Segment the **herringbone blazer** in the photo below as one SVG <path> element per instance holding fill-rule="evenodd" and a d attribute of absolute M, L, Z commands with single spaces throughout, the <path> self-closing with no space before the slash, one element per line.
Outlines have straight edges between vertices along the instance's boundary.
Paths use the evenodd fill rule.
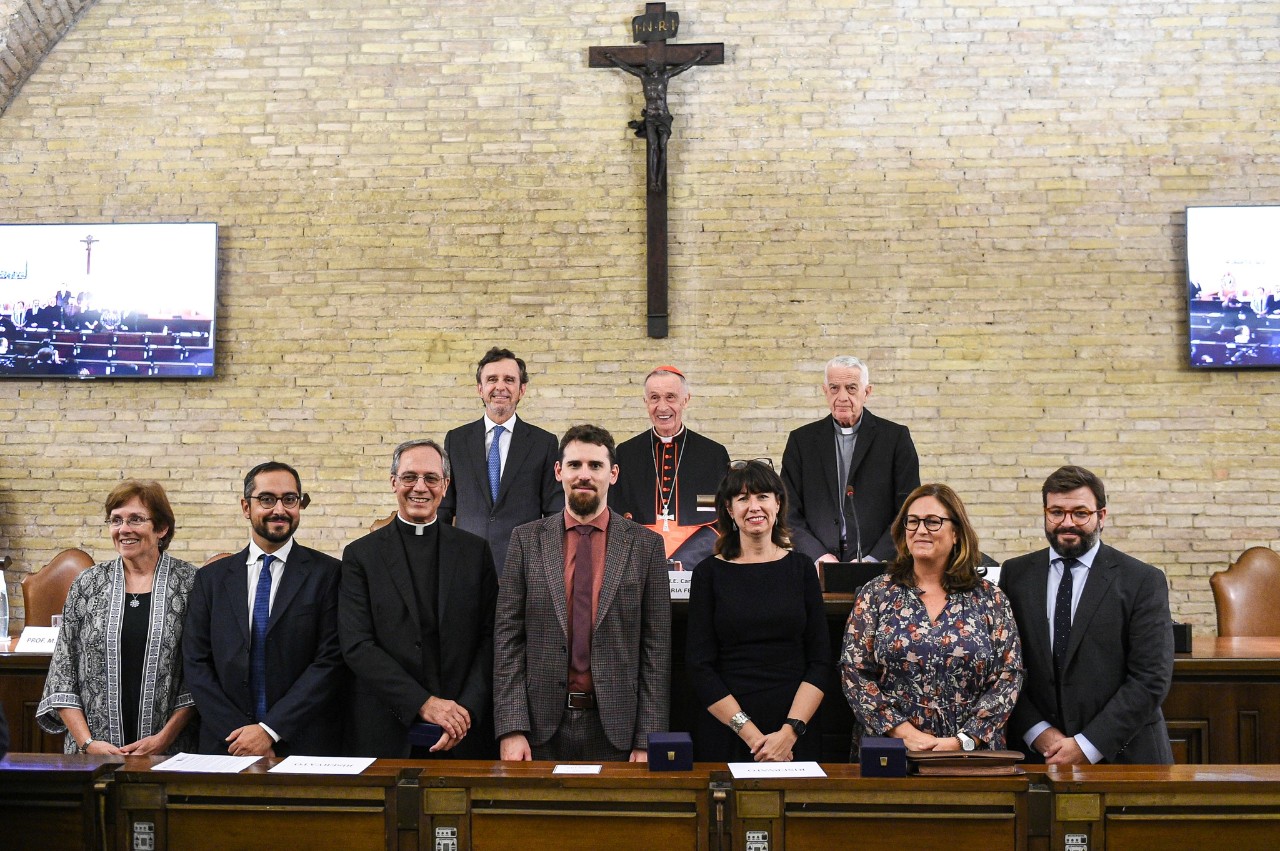
<path fill-rule="evenodd" d="M 668 725 L 671 647 L 669 582 L 662 538 L 612 511 L 608 525 L 605 570 L 592 637 L 591 668 L 602 725 L 612 745 L 621 750 L 647 747 L 647 734 L 666 731 Z M 511 537 L 505 568 L 501 577 L 495 624 L 494 694 L 496 734 L 499 738 L 511 732 L 525 733 L 532 745 L 545 744 L 557 730 L 566 701 L 569 651 L 564 553 L 564 512 L 517 527 Z"/>

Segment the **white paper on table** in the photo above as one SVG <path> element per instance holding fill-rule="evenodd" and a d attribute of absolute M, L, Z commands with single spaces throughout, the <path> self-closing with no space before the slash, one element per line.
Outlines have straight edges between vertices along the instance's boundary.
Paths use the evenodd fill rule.
<path fill-rule="evenodd" d="M 670 600 L 688 600 L 690 595 L 691 581 L 693 575 L 692 571 L 678 571 L 668 570 L 669 577 L 670 595 Z"/>
<path fill-rule="evenodd" d="M 374 762 L 375 758 L 358 757 L 354 758 L 299 756 L 295 755 L 287 758 L 269 769 L 269 773 L 300 774 L 359 775 Z"/>
<path fill-rule="evenodd" d="M 12 652 L 19 653 L 52 653 L 56 644 L 60 628 L 54 627 L 48 627 L 26 626 L 23 630 Z"/>
<path fill-rule="evenodd" d="M 152 767 L 151 771 L 167 771 L 213 773 L 238 773 L 262 758 L 256 756 L 206 755 L 180 753 L 170 759 Z"/>
<path fill-rule="evenodd" d="M 816 761 L 798 761 L 800 762 L 778 763 L 774 762 L 728 763 L 733 779 L 784 778 L 824 778 L 828 776 Z"/>
<path fill-rule="evenodd" d="M 590 775 L 599 774 L 603 768 L 601 764 L 580 765 L 574 764 L 563 764 L 554 766 L 553 774 L 584 775 Z"/>

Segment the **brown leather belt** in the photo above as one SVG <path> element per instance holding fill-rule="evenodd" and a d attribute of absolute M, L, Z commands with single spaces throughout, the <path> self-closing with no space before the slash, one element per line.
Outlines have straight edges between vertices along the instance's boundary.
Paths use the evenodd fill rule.
<path fill-rule="evenodd" d="M 567 694 L 566 708 L 574 710 L 593 710 L 597 708 L 596 696 L 592 693 L 571 692 Z"/>

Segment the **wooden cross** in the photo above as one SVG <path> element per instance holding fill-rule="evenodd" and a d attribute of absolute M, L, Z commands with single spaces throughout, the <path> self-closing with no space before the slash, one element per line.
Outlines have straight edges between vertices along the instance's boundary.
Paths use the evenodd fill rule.
<path fill-rule="evenodd" d="M 697 65 L 723 65 L 723 44 L 666 44 L 677 33 L 679 14 L 666 12 L 666 3 L 646 3 L 645 14 L 632 20 L 633 39 L 645 46 L 594 46 L 589 48 L 589 68 L 618 68 L 640 79 L 645 99 L 640 119 L 628 123 L 638 136 L 646 139 L 647 280 L 648 300 L 648 335 L 652 338 L 665 338 L 668 333 L 668 305 L 666 153 L 673 120 L 667 104 L 667 89 L 670 79 Z"/>
<path fill-rule="evenodd" d="M 96 242 L 100 242 L 102 240 L 95 240 L 90 233 L 85 239 L 79 241 L 86 245 L 86 275 L 90 274 L 90 269 L 92 245 Z"/>

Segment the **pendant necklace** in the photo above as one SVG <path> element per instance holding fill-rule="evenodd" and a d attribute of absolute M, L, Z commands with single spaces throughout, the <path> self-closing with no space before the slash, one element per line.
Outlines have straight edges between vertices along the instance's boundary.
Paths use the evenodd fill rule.
<path fill-rule="evenodd" d="M 663 531 L 670 531 L 670 520 L 675 519 L 670 512 L 671 503 L 675 495 L 678 472 L 683 459 L 683 452 L 681 448 L 676 442 L 677 435 L 672 437 L 671 444 L 675 450 L 676 458 L 675 468 L 673 472 L 670 491 L 664 495 L 664 489 L 662 485 L 662 472 L 656 446 L 651 443 L 661 512 L 657 517 L 663 521 Z"/>

